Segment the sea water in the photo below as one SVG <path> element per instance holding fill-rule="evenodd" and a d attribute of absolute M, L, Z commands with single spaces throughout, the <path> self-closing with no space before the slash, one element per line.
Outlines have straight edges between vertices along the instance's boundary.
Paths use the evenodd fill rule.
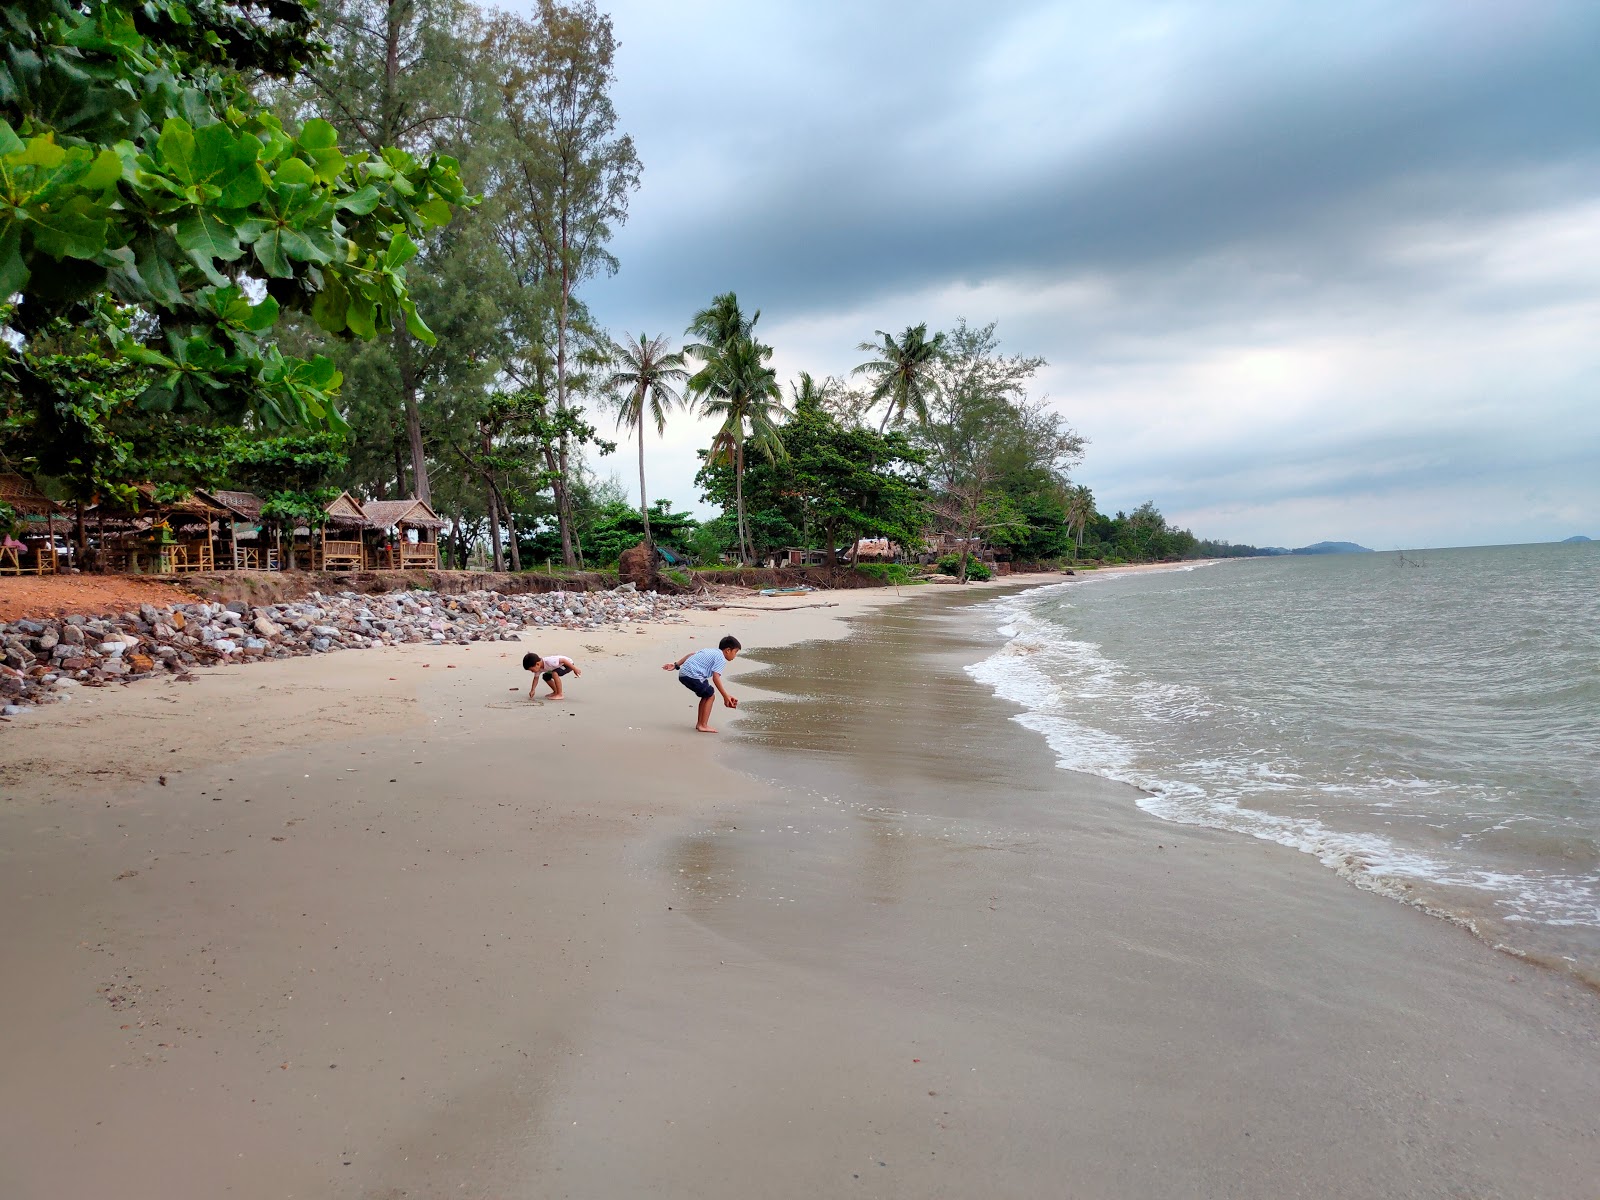
<path fill-rule="evenodd" d="M 1006 597 L 987 608 L 1010 642 L 969 673 L 1024 709 L 1015 719 L 1046 737 L 1063 767 L 1127 782 L 1142 790 L 1137 803 L 1159 818 L 1232 830 L 1306 851 L 1354 881 L 1463 922 L 1496 944 L 1600 982 L 1600 542 L 1235 560 L 1165 572 L 1089 576 Z"/>

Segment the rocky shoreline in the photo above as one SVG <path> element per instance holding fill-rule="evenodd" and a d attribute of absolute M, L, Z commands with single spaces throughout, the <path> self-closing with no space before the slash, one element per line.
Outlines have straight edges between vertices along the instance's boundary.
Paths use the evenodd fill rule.
<path fill-rule="evenodd" d="M 137 610 L 92 617 L 81 615 L 17 620 L 1 625 L 0 713 L 16 716 L 31 706 L 59 702 L 77 689 L 164 675 L 183 675 L 195 667 L 407 644 L 466 644 L 476 641 L 517 641 L 524 630 L 542 628 L 578 630 L 645 622 L 682 621 L 681 612 L 708 605 L 703 597 L 662 595 L 625 585 L 608 591 L 505 594 L 487 591 L 450 595 L 418 590 L 385 594 L 315 593 L 296 601 L 254 606 L 241 601 L 189 603 L 163 607 L 143 603 Z"/>

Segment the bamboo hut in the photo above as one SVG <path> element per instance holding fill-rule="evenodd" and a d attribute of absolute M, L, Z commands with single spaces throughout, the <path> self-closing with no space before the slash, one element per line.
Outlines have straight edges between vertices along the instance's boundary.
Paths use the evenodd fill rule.
<path fill-rule="evenodd" d="M 44 517 L 44 529 L 41 535 L 26 527 L 20 542 L 8 532 L 0 538 L 0 574 L 10 574 L 55 572 L 60 568 L 54 521 L 62 508 L 23 476 L 12 473 L 0 473 L 0 502 L 10 506 L 30 527 L 38 523 L 31 518 Z"/>
<path fill-rule="evenodd" d="M 311 535 L 310 567 L 315 570 L 362 570 L 366 564 L 366 551 L 362 532 L 370 527 L 370 520 L 362 505 L 346 491 L 325 505 L 325 524 Z"/>
<path fill-rule="evenodd" d="M 253 493 L 239 490 L 214 489 L 201 494 L 226 507 L 232 515 L 229 524 L 225 561 L 235 570 L 276 570 L 279 564 L 277 550 L 262 535 L 262 499 Z M 247 528 L 241 532 L 241 524 Z"/>
<path fill-rule="evenodd" d="M 426 502 L 412 498 L 392 501 L 368 501 L 362 506 L 370 529 L 375 532 L 371 555 L 372 564 L 379 569 L 440 568 L 438 534 L 444 523 Z"/>
<path fill-rule="evenodd" d="M 158 501 L 156 484 L 136 484 L 132 500 L 127 503 L 103 502 L 89 510 L 96 524 L 101 566 L 108 571 L 162 574 L 174 574 L 215 570 L 215 543 L 222 525 L 230 525 L 237 512 L 206 492 L 192 492 L 170 501 Z"/>

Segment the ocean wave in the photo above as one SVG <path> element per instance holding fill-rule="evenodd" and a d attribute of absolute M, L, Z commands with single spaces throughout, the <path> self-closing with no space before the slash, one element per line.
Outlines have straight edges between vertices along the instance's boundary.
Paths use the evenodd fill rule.
<path fill-rule="evenodd" d="M 1351 882 L 1476 926 L 1470 913 L 1429 898 L 1457 890 L 1482 896 L 1499 920 L 1562 927 L 1600 928 L 1600 883 L 1590 873 L 1543 868 L 1508 870 L 1453 855 L 1472 841 L 1458 825 L 1437 832 L 1438 849 L 1412 844 L 1385 832 L 1339 827 L 1327 801 L 1382 821 L 1385 811 L 1417 816 L 1419 803 L 1430 802 L 1454 823 L 1467 816 L 1492 830 L 1507 820 L 1500 807 L 1515 798 L 1438 779 L 1373 772 L 1367 764 L 1350 764 L 1344 778 L 1326 778 L 1282 751 L 1274 753 L 1249 737 L 1257 722 L 1276 733 L 1277 722 L 1243 708 L 1231 708 L 1199 687 L 1143 679 L 1104 652 L 1104 648 L 1040 614 L 1047 605 L 1070 617 L 1057 586 L 1003 599 L 987 606 L 1010 641 L 993 655 L 966 668 L 972 677 L 1024 711 L 1012 719 L 1044 737 L 1062 768 L 1107 778 L 1137 788 L 1139 808 L 1164 820 L 1223 829 L 1307 852 Z M 1171 759 L 1168 730 L 1175 726 L 1217 727 L 1235 738 L 1235 744 L 1221 752 Z"/>

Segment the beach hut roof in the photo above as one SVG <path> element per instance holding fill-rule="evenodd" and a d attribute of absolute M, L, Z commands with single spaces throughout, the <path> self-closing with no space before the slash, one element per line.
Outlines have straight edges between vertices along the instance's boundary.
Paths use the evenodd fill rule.
<path fill-rule="evenodd" d="M 147 482 L 134 485 L 134 492 L 137 498 L 132 504 L 125 505 L 112 501 L 103 501 L 90 509 L 100 516 L 116 518 L 149 516 L 153 514 L 180 514 L 216 518 L 228 515 L 228 506 L 204 493 L 191 492 L 174 501 L 158 501 L 156 497 L 157 484 Z"/>
<path fill-rule="evenodd" d="M 344 492 L 326 505 L 324 510 L 328 519 L 328 523 L 338 526 L 361 528 L 369 525 L 370 519 L 360 503 L 355 500 L 348 492 Z"/>
<path fill-rule="evenodd" d="M 46 514 L 61 511 L 61 506 L 48 497 L 29 480 L 16 473 L 0 473 L 0 501 L 10 506 L 21 514 Z"/>
<path fill-rule="evenodd" d="M 440 528 L 445 524 L 428 504 L 414 497 L 400 500 L 377 500 L 364 502 L 363 508 L 372 527 L 382 529 L 404 526 L 423 528 Z"/>
<path fill-rule="evenodd" d="M 250 521 L 259 521 L 263 502 L 259 496 L 247 491 L 215 489 L 202 493 L 236 513 L 242 519 Z"/>

